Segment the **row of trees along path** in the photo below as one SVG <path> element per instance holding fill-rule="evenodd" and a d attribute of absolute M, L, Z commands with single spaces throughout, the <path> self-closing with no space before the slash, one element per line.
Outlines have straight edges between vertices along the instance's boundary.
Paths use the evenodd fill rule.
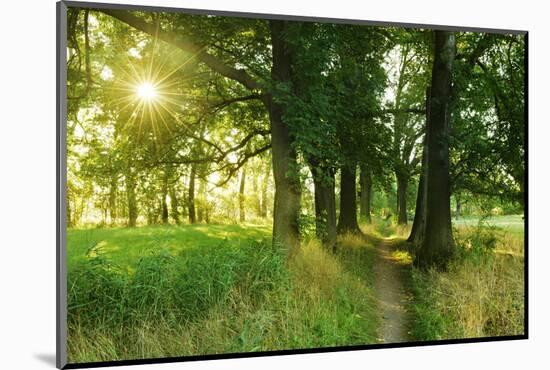
<path fill-rule="evenodd" d="M 209 144 L 218 155 L 207 156 L 204 161 L 224 161 L 230 152 L 242 153 L 231 175 L 241 168 L 241 195 L 246 181 L 244 166 L 249 158 L 271 150 L 271 168 L 274 180 L 273 243 L 287 248 L 290 256 L 300 248 L 300 222 L 302 193 L 300 177 L 300 164 L 308 166 L 313 179 L 317 236 L 328 249 L 335 249 L 337 233 L 360 233 L 357 220 L 356 171 L 360 168 L 361 214 L 370 217 L 370 191 L 373 179 L 383 176 L 389 166 L 397 178 L 399 207 L 399 223 L 407 223 L 406 204 L 407 184 L 418 163 L 420 167 L 415 216 L 409 241 L 415 245 L 415 264 L 421 268 L 444 268 L 454 252 L 451 223 L 450 199 L 453 186 L 486 193 L 491 189 L 503 193 L 499 186 L 509 186 L 505 190 L 523 200 L 523 170 L 522 151 L 523 116 L 509 97 L 523 89 L 503 89 L 505 81 L 494 78 L 494 64 L 499 68 L 517 69 L 517 40 L 508 36 L 467 34 L 461 36 L 461 55 L 457 57 L 457 44 L 454 32 L 377 29 L 306 22 L 242 20 L 232 26 L 243 29 L 234 32 L 217 32 L 229 26 L 225 21 L 211 22 L 210 18 L 200 18 L 203 26 L 191 27 L 200 19 L 187 15 L 157 15 L 152 19 L 147 14 L 110 9 L 100 10 L 103 17 L 122 23 L 193 56 L 193 62 L 219 77 L 241 95 L 222 102 L 223 106 L 238 102 L 256 101 L 265 117 L 267 130 L 252 130 L 240 144 L 226 150 L 209 142 L 202 133 L 186 133 L 195 143 Z M 405 311 L 402 305 L 404 291 L 397 265 L 391 258 L 389 242 L 380 244 L 376 270 L 376 288 L 385 319 L 382 328 L 382 340 L 393 342 L 405 340 Z M 471 129 L 482 127 L 483 118 L 475 117 L 465 120 L 456 112 L 493 111 L 493 103 L 500 122 L 509 122 L 492 130 L 499 142 L 485 141 L 490 150 L 480 151 L 475 139 L 480 135 L 467 136 Z M 394 107 L 384 107 L 381 101 L 386 81 L 383 65 L 390 52 L 400 46 L 402 55 Z M 137 215 L 135 189 L 138 179 L 129 155 L 126 180 L 130 226 L 134 226 Z M 196 153 L 203 155 L 204 149 L 198 148 L 192 158 L 180 157 L 178 149 L 161 161 L 169 168 L 200 163 Z M 80 85 L 90 91 L 90 45 L 86 9 L 84 26 L 85 62 L 88 81 Z M 451 115 L 454 129 L 462 129 L 463 138 L 456 140 L 455 164 L 450 163 Z M 340 211 L 337 219 L 335 196 L 335 175 L 340 174 Z M 487 183 L 476 181 L 462 167 L 490 174 L 483 177 Z M 479 92 L 487 105 L 476 107 L 469 97 Z M 388 135 L 384 121 L 388 114 L 394 114 L 393 131 Z M 260 136 L 264 145 L 254 148 L 251 139 Z M 421 81 L 407 81 L 405 74 L 419 77 Z M 496 153 L 500 166 L 493 166 L 492 153 Z M 163 221 L 168 221 L 168 208 L 163 206 Z M 166 179 L 163 189 L 164 199 L 169 191 Z M 489 179 L 506 179 L 498 184 L 489 183 Z M 414 147 L 420 147 L 421 156 L 414 156 Z M 253 37 L 252 41 L 244 44 L 240 38 Z M 407 120 L 409 112 L 417 115 L 414 120 Z M 507 53 L 506 63 L 496 63 Z M 500 171 L 498 176 L 491 176 L 489 171 Z M 189 217 L 195 219 L 194 210 L 190 208 Z M 191 179 L 198 174 L 192 166 Z M 245 203 L 240 197 L 241 215 Z M 508 85 L 522 80 L 515 78 Z M 461 79 L 452 78 L 458 72 Z M 454 71 L 457 60 L 460 68 Z"/>

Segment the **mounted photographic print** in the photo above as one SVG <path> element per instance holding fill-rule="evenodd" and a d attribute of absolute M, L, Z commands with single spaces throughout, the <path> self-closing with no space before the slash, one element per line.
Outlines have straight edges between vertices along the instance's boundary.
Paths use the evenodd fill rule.
<path fill-rule="evenodd" d="M 527 187 L 526 32 L 164 8 L 125 5 L 60 2 L 58 14 L 58 368 L 179 361 L 527 338 L 526 229 Z"/>

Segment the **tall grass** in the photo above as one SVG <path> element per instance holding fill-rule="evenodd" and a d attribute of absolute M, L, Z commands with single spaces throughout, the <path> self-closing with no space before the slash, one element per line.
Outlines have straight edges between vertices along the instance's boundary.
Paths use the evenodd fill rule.
<path fill-rule="evenodd" d="M 406 238 L 409 236 L 411 228 L 411 224 L 403 225 L 398 225 L 394 223 L 392 219 L 384 219 L 376 217 L 373 217 L 371 223 L 362 223 L 360 226 L 362 231 L 369 237 L 379 239 L 380 242 L 384 238 Z"/>
<path fill-rule="evenodd" d="M 524 280 L 523 233 L 512 232 L 480 224 L 476 227 L 460 227 L 455 230 L 455 236 L 458 252 L 457 258 L 448 266 L 448 270 L 444 272 L 432 270 L 425 272 L 413 269 L 412 274 L 412 284 L 415 295 L 414 309 L 416 318 L 413 324 L 413 334 L 417 339 L 426 340 L 464 338 L 475 338 L 491 336 L 520 335 L 524 333 Z"/>
<path fill-rule="evenodd" d="M 375 342 L 378 323 L 377 307 L 371 287 L 373 248 L 360 239 L 346 236 L 340 240 L 337 254 L 326 251 L 315 241 L 308 241 L 299 252 L 290 259 L 266 242 L 232 243 L 225 241 L 184 249 L 177 253 L 170 249 L 160 247 L 145 254 L 130 268 L 121 267 L 109 259 L 108 253 L 95 253 L 71 265 L 69 273 L 68 317 L 69 325 L 69 362 L 83 362 L 220 353 L 320 347 L 371 343 Z"/>

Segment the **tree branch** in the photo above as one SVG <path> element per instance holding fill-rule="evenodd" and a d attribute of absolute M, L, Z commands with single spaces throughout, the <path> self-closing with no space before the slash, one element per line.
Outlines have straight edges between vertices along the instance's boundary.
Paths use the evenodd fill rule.
<path fill-rule="evenodd" d="M 261 95 L 257 94 L 252 94 L 245 96 L 241 97 L 237 97 L 225 100 L 222 101 L 217 103 L 210 106 L 209 109 L 211 109 L 215 112 L 217 112 L 230 105 L 234 103 L 239 102 L 247 101 L 261 98 Z"/>
<path fill-rule="evenodd" d="M 259 90 L 261 85 L 253 78 L 244 70 L 231 67 L 227 65 L 218 58 L 206 52 L 204 46 L 197 44 L 190 39 L 176 34 L 175 32 L 166 31 L 159 27 L 157 31 L 155 26 L 140 18 L 135 16 L 128 11 L 111 9 L 100 9 L 98 10 L 123 22 L 136 29 L 146 33 L 152 36 L 156 36 L 163 41 L 177 47 L 186 52 L 193 54 L 196 59 L 205 64 L 213 70 L 228 78 L 237 81 L 250 90 Z"/>
<path fill-rule="evenodd" d="M 91 89 L 92 84 L 91 69 L 90 52 L 89 35 L 89 11 L 87 8 L 84 12 L 84 31 L 85 53 L 85 62 L 86 84 L 85 91 L 81 95 L 77 96 L 67 96 L 67 99 L 72 100 L 77 100 L 85 98 L 89 93 Z M 80 52 L 80 50 L 77 51 Z"/>
<path fill-rule="evenodd" d="M 381 116 L 389 114 L 414 113 L 412 114 L 426 114 L 426 110 L 424 108 L 420 108 L 412 107 L 413 108 L 399 109 L 385 109 L 374 113 L 373 116 L 378 117 L 376 116 Z"/>
<path fill-rule="evenodd" d="M 219 187 L 225 185 L 240 168 L 245 165 L 247 161 L 251 158 L 256 156 L 270 149 L 271 147 L 271 143 L 259 148 L 252 152 L 246 153 L 244 155 L 234 166 L 230 168 L 228 174 L 224 180 L 215 184 Z M 222 170 L 231 166 L 229 164 L 219 168 L 214 171 L 216 172 Z"/>

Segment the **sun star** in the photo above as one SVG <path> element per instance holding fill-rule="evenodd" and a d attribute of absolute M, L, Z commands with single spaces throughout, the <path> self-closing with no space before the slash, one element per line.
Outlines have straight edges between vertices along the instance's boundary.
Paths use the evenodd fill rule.
<path fill-rule="evenodd" d="M 147 101 L 151 101 L 155 100 L 158 96 L 158 93 L 156 88 L 152 83 L 148 82 L 144 82 L 144 83 L 139 84 L 136 89 L 137 94 L 140 99 Z"/>

